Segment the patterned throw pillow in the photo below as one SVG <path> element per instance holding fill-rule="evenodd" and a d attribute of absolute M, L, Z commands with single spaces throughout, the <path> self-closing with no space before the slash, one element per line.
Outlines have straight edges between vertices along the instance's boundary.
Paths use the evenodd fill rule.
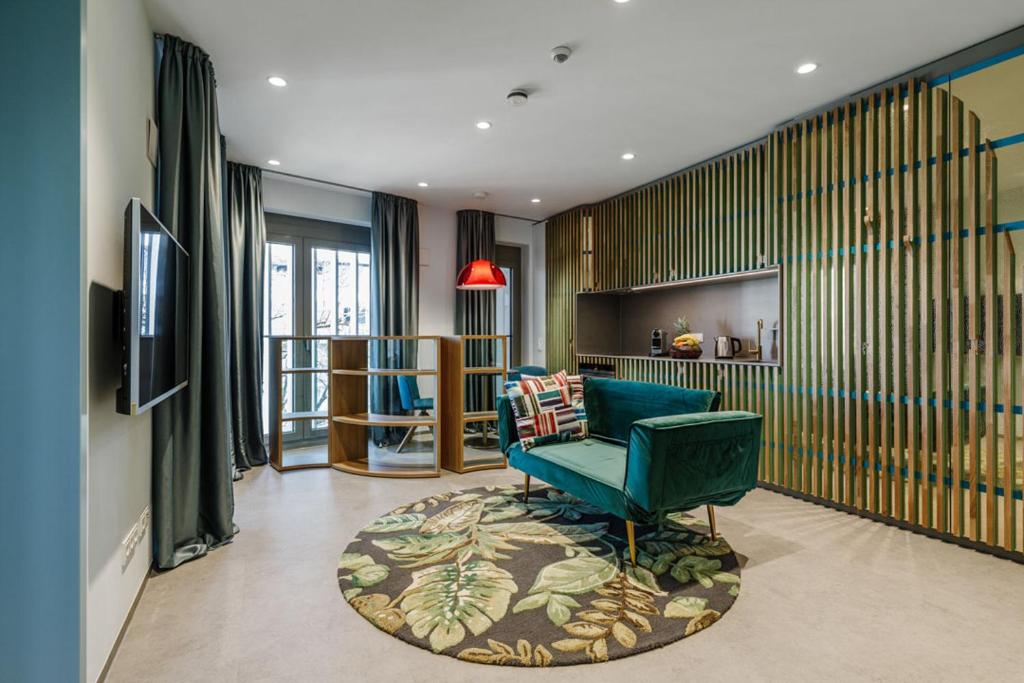
<path fill-rule="evenodd" d="M 505 388 L 516 419 L 517 431 L 524 450 L 528 450 L 536 446 L 553 443 L 587 438 L 587 421 L 582 399 L 582 380 L 578 377 L 569 377 L 563 371 L 548 377 L 534 377 L 506 383 Z"/>

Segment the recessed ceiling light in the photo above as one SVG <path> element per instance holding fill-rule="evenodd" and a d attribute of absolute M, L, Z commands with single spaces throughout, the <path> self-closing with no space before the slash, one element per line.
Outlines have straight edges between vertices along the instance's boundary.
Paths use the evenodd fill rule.
<path fill-rule="evenodd" d="M 279 76 L 271 76 L 266 79 L 270 85 L 277 87 L 284 87 L 287 85 L 287 81 L 283 78 Z"/>
<path fill-rule="evenodd" d="M 805 75 L 809 74 L 813 72 L 818 68 L 818 64 L 812 62 L 808 62 L 800 65 L 796 68 L 796 73 L 801 75 Z"/>
<path fill-rule="evenodd" d="M 475 124 L 478 129 L 482 130 L 486 130 L 491 128 L 491 123 L 485 120 L 481 120 Z"/>
<path fill-rule="evenodd" d="M 425 188 L 429 187 L 428 183 L 424 181 L 421 181 L 417 183 L 418 187 Z"/>
<path fill-rule="evenodd" d="M 533 198 L 529 201 L 531 201 L 531 203 L 537 204 L 541 202 L 541 199 L 539 198 Z"/>
<path fill-rule="evenodd" d="M 274 159 L 270 159 L 267 163 L 271 166 L 278 166 L 282 163 L 278 160 Z"/>
<path fill-rule="evenodd" d="M 630 1 L 628 0 L 614 0 L 615 3 L 620 4 L 624 4 Z"/>
<path fill-rule="evenodd" d="M 473 193 L 473 197 L 477 199 L 486 199 L 489 195 L 489 193 L 481 190 L 482 191 L 477 191 Z"/>
<path fill-rule="evenodd" d="M 903 108 L 904 111 L 908 111 L 909 109 L 909 103 L 904 103 L 902 108 Z"/>
<path fill-rule="evenodd" d="M 626 152 L 621 155 L 622 160 L 627 160 L 627 161 L 635 159 L 635 154 L 631 152 Z"/>

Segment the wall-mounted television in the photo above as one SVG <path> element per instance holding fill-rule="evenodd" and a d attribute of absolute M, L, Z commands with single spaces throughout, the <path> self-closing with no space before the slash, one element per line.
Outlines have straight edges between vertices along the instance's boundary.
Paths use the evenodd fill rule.
<path fill-rule="evenodd" d="M 122 358 L 122 384 L 117 393 L 117 412 L 136 416 L 186 387 L 189 379 L 189 255 L 158 219 L 151 214 L 138 198 L 132 198 L 125 209 L 124 274 L 124 289 L 116 296 L 115 311 L 119 313 L 118 335 L 120 339 Z"/>

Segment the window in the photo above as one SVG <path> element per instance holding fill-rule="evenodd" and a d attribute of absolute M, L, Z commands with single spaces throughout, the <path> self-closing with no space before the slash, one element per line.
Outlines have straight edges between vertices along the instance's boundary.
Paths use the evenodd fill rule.
<path fill-rule="evenodd" d="M 264 334 L 270 336 L 327 336 L 368 335 L 370 331 L 370 279 L 369 230 L 361 227 L 271 214 L 267 214 L 267 238 L 264 275 Z M 285 412 L 327 411 L 328 376 L 324 373 L 307 374 L 286 374 L 282 379 Z M 284 343 L 283 366 L 293 368 L 328 367 L 327 342 L 309 342 Z M 292 444 L 321 441 L 326 437 L 327 420 L 283 423 L 284 436 Z M 265 430 L 269 425 L 269 409 L 266 390 L 269 370 L 268 345 L 264 345 L 263 413 Z"/>

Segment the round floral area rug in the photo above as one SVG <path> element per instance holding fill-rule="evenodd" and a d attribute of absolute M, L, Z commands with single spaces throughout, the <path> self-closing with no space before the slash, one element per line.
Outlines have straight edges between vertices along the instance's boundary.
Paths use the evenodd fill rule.
<path fill-rule="evenodd" d="M 624 521 L 551 487 L 532 491 L 528 504 L 522 501 L 522 487 L 508 486 L 448 492 L 400 507 L 368 524 L 340 557 L 338 578 L 345 600 L 362 616 L 382 630 L 412 645 L 472 662 L 518 666 L 547 666 L 600 662 L 636 654 L 674 642 L 713 625 L 734 602 L 739 592 L 740 572 L 736 555 L 724 539 L 710 540 L 707 523 L 685 514 L 673 514 L 662 525 L 637 527 L 638 568 L 629 563 Z"/>

